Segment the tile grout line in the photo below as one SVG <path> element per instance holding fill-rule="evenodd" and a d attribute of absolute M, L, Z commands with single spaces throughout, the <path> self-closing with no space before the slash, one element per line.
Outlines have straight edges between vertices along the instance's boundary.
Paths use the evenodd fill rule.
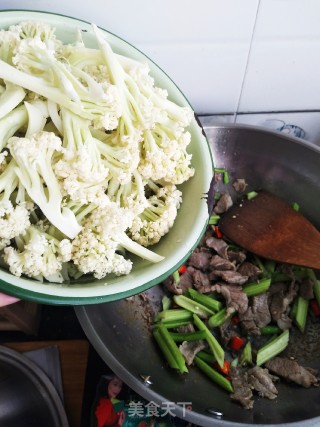
<path fill-rule="evenodd" d="M 234 117 L 233 122 L 236 123 L 237 117 L 239 113 L 239 109 L 243 91 L 244 86 L 246 78 L 249 63 L 252 47 L 253 41 L 255 33 L 259 12 L 261 0 L 258 0 L 258 3 L 253 26 L 251 38 L 250 39 L 248 52 L 246 62 L 244 73 L 240 89 L 240 92 L 237 105 L 236 110 L 233 114 Z"/>

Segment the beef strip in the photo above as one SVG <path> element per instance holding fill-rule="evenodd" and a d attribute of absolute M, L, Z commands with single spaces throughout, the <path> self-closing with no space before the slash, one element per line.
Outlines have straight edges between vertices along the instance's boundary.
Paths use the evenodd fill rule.
<path fill-rule="evenodd" d="M 212 286 L 209 279 L 208 275 L 199 270 L 195 269 L 192 275 L 193 279 L 194 288 L 200 292 L 201 293 L 207 293 L 211 291 Z"/>
<path fill-rule="evenodd" d="M 191 255 L 188 260 L 188 265 L 195 267 L 195 268 L 205 270 L 209 268 L 211 257 L 212 254 L 206 251 L 204 251 L 196 249 Z"/>
<path fill-rule="evenodd" d="M 292 321 L 289 316 L 290 305 L 298 294 L 298 286 L 296 282 L 292 281 L 289 285 L 285 285 L 281 284 L 276 287 L 272 284 L 269 294 L 271 294 L 270 303 L 270 311 L 272 318 L 277 324 L 280 329 L 284 330 L 290 328 L 292 324 Z M 278 288 L 279 290 L 278 292 L 274 291 Z"/>
<path fill-rule="evenodd" d="M 242 328 L 249 334 L 260 335 L 260 328 L 261 328 L 267 325 L 271 322 L 271 316 L 268 303 L 268 294 L 263 294 L 252 297 L 250 305 L 245 313 L 239 313 L 239 319 L 241 323 Z"/>
<path fill-rule="evenodd" d="M 196 341 L 184 341 L 179 347 L 180 352 L 181 352 L 188 366 L 190 366 L 193 362 L 194 358 L 198 352 L 206 348 L 206 344 L 204 340 L 198 340 Z"/>
<path fill-rule="evenodd" d="M 228 210 L 233 204 L 233 202 L 231 197 L 228 193 L 224 192 L 225 193 L 222 193 L 220 198 L 217 202 L 213 210 L 214 213 L 219 215 L 222 214 Z"/>
<path fill-rule="evenodd" d="M 210 268 L 211 268 L 215 270 L 235 270 L 235 264 L 228 260 L 219 256 L 220 255 L 213 255 L 210 261 Z"/>
<path fill-rule="evenodd" d="M 246 183 L 245 179 L 241 178 L 239 178 L 235 180 L 232 185 L 235 190 L 235 191 L 240 192 L 240 193 L 245 191 L 247 187 L 248 184 Z"/>
<path fill-rule="evenodd" d="M 167 290 L 173 294 L 177 295 L 181 295 L 183 292 L 181 287 L 177 284 L 171 274 L 171 276 L 170 276 L 162 282 L 164 286 Z"/>
<path fill-rule="evenodd" d="M 219 277 L 224 281 L 228 283 L 237 285 L 241 285 L 247 282 L 249 277 L 245 276 L 244 276 L 237 272 L 228 270 L 227 271 L 213 270 L 212 272 L 218 277 Z"/>
<path fill-rule="evenodd" d="M 318 372 L 310 368 L 300 366 L 296 361 L 287 358 L 279 357 L 275 357 L 267 362 L 266 362 L 265 366 L 272 372 L 286 379 L 304 387 L 307 388 L 311 386 L 319 386 L 319 379 L 317 378 Z"/>
<path fill-rule="evenodd" d="M 230 250 L 228 249 L 227 253 L 227 257 L 229 260 L 237 265 L 241 264 L 242 263 L 246 260 L 246 253 L 243 251 L 236 251 Z"/>
<path fill-rule="evenodd" d="M 206 246 L 209 248 L 214 249 L 217 253 L 219 255 L 223 258 L 228 259 L 228 252 L 227 254 L 228 249 L 228 245 L 223 239 L 219 239 L 213 236 L 210 236 L 206 241 Z"/>
<path fill-rule="evenodd" d="M 246 261 L 247 262 L 244 262 L 239 266 L 237 270 L 241 275 L 246 276 L 251 279 L 255 280 L 261 275 L 262 271 L 255 265 L 251 263 Z"/>
<path fill-rule="evenodd" d="M 313 290 L 314 284 L 312 280 L 308 279 L 305 279 L 301 281 L 299 288 L 299 295 L 307 300 L 310 300 L 314 298 L 314 294 Z"/>
<path fill-rule="evenodd" d="M 234 391 L 230 395 L 231 400 L 239 402 L 245 409 L 252 409 L 254 402 L 252 399 L 253 395 L 252 392 L 251 387 L 248 383 L 247 372 L 237 367 L 231 366 L 230 372 L 231 380 Z"/>
<path fill-rule="evenodd" d="M 213 292 L 217 292 L 221 294 L 224 298 L 226 302 L 227 308 L 227 316 L 235 311 L 239 313 L 243 313 L 247 310 L 248 306 L 248 299 L 247 295 L 243 292 L 241 287 L 237 286 L 230 285 L 222 283 L 218 283 L 213 285 L 211 289 Z"/>
<path fill-rule="evenodd" d="M 279 378 L 269 373 L 268 369 L 263 368 L 256 366 L 247 371 L 247 376 L 249 385 L 262 397 L 266 397 L 271 400 L 277 398 L 278 391 L 274 384 L 274 381 L 277 381 Z"/>

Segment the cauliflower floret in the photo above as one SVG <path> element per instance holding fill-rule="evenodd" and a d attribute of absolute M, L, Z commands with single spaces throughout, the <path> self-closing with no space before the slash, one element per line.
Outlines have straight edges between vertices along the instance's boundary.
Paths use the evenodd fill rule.
<path fill-rule="evenodd" d="M 182 195 L 181 191 L 177 189 L 175 185 L 169 184 L 163 187 L 157 185 L 149 181 L 149 186 L 155 194 L 154 194 L 148 198 L 148 206 L 141 214 L 134 218 L 130 231 L 131 238 L 144 246 L 156 244 L 164 235 L 168 233 L 170 229 L 173 225 L 182 200 Z"/>
<path fill-rule="evenodd" d="M 64 282 L 61 273 L 63 263 L 71 260 L 71 242 L 67 238 L 60 241 L 46 232 L 36 225 L 31 225 L 27 230 L 16 239 L 17 249 L 12 246 L 4 247 L 4 261 L 8 264 L 10 272 L 19 277 L 24 274 L 30 277 L 37 278 L 49 278 L 54 275 L 58 282 Z"/>

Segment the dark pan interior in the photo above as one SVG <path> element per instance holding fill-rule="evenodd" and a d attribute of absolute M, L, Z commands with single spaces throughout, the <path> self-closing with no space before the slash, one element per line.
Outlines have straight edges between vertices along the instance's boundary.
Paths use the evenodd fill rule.
<path fill-rule="evenodd" d="M 166 368 L 163 358 L 150 338 L 149 323 L 150 314 L 158 310 L 162 295 L 161 289 L 157 286 L 146 292 L 149 300 L 147 303 L 137 296 L 131 299 L 91 306 L 80 307 L 76 309 L 79 320 L 90 341 L 107 364 L 131 387 L 143 397 L 159 404 L 163 402 L 192 402 L 193 411 L 186 414 L 186 419 L 199 425 L 232 427 L 239 425 L 275 425 L 282 424 L 302 426 L 320 425 L 320 388 L 304 389 L 300 387 L 283 383 L 278 386 L 279 394 L 276 400 L 256 398 L 253 410 L 249 411 L 230 401 L 227 395 L 194 368 L 188 375 L 182 376 Z M 291 203 L 295 202 L 299 203 L 301 212 L 320 229 L 320 148 L 306 142 L 254 127 L 246 126 L 217 126 L 205 129 L 212 150 L 215 167 L 226 167 L 232 180 L 239 178 L 245 178 L 248 184 L 248 191 L 261 188 L 271 191 Z M 313 324 L 312 333 L 303 340 L 298 337 L 297 351 L 302 362 L 314 368 L 320 367 L 320 326 Z M 141 375 L 149 375 L 153 384 L 147 385 L 141 380 Z M 184 416 L 183 408 L 177 404 L 175 413 L 179 416 Z M 210 414 L 210 410 L 221 412 L 221 417 Z"/>

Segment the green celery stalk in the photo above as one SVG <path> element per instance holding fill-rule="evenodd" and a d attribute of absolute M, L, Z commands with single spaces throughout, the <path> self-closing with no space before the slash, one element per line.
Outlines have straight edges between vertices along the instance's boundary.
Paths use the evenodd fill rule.
<path fill-rule="evenodd" d="M 201 304 L 183 295 L 174 295 L 173 298 L 174 302 L 179 306 L 191 312 L 192 313 L 196 314 L 201 318 L 206 319 L 215 313 L 212 310 Z"/>
<path fill-rule="evenodd" d="M 219 301 L 210 296 L 202 294 L 194 289 L 189 287 L 188 292 L 189 296 L 195 301 L 201 304 L 214 311 L 218 311 L 222 308 L 222 304 L 221 301 Z"/>
<path fill-rule="evenodd" d="M 198 329 L 206 332 L 206 340 L 217 362 L 222 369 L 224 362 L 224 351 L 220 344 L 207 327 L 202 321 L 195 313 L 193 316 L 195 325 Z"/>
<path fill-rule="evenodd" d="M 216 313 L 208 319 L 208 325 L 210 329 L 221 325 L 236 311 L 231 309 L 229 309 L 230 312 L 228 316 L 227 313 L 227 308 L 222 308 L 221 310 Z"/>
<path fill-rule="evenodd" d="M 169 297 L 165 295 L 162 299 L 162 308 L 163 310 L 167 310 L 170 309 L 171 305 L 171 299 Z"/>
<path fill-rule="evenodd" d="M 242 353 L 240 357 L 239 361 L 241 365 L 248 364 L 252 364 L 252 348 L 251 343 L 252 342 L 248 341 L 243 349 Z"/>
<path fill-rule="evenodd" d="M 197 332 L 183 333 L 173 332 L 169 332 L 172 339 L 176 342 L 193 341 L 205 339 L 206 335 L 205 331 L 195 331 Z"/>
<path fill-rule="evenodd" d="M 269 335 L 278 334 L 282 331 L 281 330 L 278 326 L 271 325 L 270 325 L 260 328 L 260 331 L 261 335 Z"/>
<path fill-rule="evenodd" d="M 309 301 L 304 298 L 298 295 L 297 300 L 297 306 L 295 316 L 295 322 L 301 332 L 303 333 L 305 329 L 307 318 L 309 303 Z"/>
<path fill-rule="evenodd" d="M 179 368 L 176 360 L 172 353 L 168 347 L 160 332 L 159 328 L 155 328 L 153 331 L 153 336 L 164 356 L 168 363 L 170 367 L 174 369 L 179 370 Z"/>
<path fill-rule="evenodd" d="M 157 322 L 159 321 L 164 323 L 173 321 L 176 322 L 181 322 L 188 321 L 192 320 L 192 314 L 190 311 L 183 309 L 169 309 L 167 310 L 163 310 L 157 313 L 154 320 Z"/>
<path fill-rule="evenodd" d="M 178 328 L 184 326 L 186 326 L 192 324 L 193 318 L 191 322 L 191 320 L 183 321 L 180 320 L 176 321 L 168 321 L 155 323 L 155 324 L 152 326 L 157 327 L 159 323 L 160 323 L 164 324 L 167 329 L 171 329 Z"/>
<path fill-rule="evenodd" d="M 197 355 L 194 359 L 195 364 L 199 367 L 200 370 L 214 382 L 222 388 L 227 391 L 231 393 L 233 392 L 233 387 L 230 381 L 227 379 L 221 374 L 215 370 L 210 366 L 203 360 L 199 357 Z"/>
<path fill-rule="evenodd" d="M 271 279 L 269 278 L 265 278 L 258 282 L 248 284 L 242 287 L 243 290 L 247 295 L 249 297 L 255 296 L 266 292 L 269 288 L 271 283 Z"/>
<path fill-rule="evenodd" d="M 179 372 L 181 373 L 188 372 L 188 370 L 186 366 L 185 360 L 177 345 L 171 337 L 169 332 L 163 324 L 159 324 L 157 328 L 154 330 L 158 330 L 162 338 L 162 342 L 167 348 L 171 353 L 172 356 L 175 360 L 178 367 Z"/>
<path fill-rule="evenodd" d="M 289 342 L 289 330 L 285 330 L 285 331 L 280 334 L 280 335 L 264 346 L 259 349 L 257 353 L 256 363 L 258 367 L 259 366 L 260 366 L 283 351 L 287 346 Z"/>
<path fill-rule="evenodd" d="M 205 351 L 200 351 L 197 353 L 197 357 L 201 358 L 204 361 L 208 363 L 213 364 L 216 360 L 213 354 L 208 353 Z"/>
<path fill-rule="evenodd" d="M 220 220 L 220 216 L 218 215 L 211 215 L 209 219 L 209 225 L 214 225 L 218 224 L 219 220 Z"/>

